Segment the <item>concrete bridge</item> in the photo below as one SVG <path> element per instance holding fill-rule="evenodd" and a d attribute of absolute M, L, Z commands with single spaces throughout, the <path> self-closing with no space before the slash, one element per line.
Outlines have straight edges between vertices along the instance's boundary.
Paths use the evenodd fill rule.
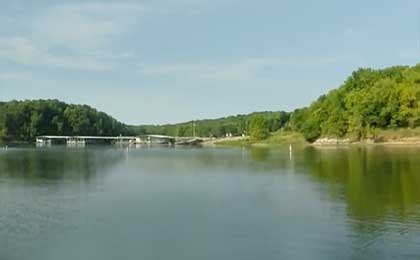
<path fill-rule="evenodd" d="M 70 146 L 83 146 L 89 143 L 97 143 L 101 142 L 117 144 L 157 144 L 180 145 L 195 145 L 201 143 L 203 140 L 199 138 L 191 137 L 177 137 L 161 135 L 152 135 L 130 136 L 67 136 L 54 136 L 46 135 L 44 136 L 38 136 L 36 139 L 36 143 L 40 145 L 50 144 L 55 143 L 64 143 Z"/>

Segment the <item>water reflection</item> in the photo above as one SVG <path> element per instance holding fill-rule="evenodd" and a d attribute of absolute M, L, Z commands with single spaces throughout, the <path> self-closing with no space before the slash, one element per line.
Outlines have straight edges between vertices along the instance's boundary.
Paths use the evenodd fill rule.
<path fill-rule="evenodd" d="M 408 255 L 420 257 L 417 247 L 420 240 L 420 173 L 419 148 L 358 147 L 321 149 L 309 148 L 294 148 L 291 157 L 289 146 L 272 149 L 265 147 L 229 149 L 168 148 L 114 149 L 95 148 L 73 149 L 52 148 L 48 149 L 12 149 L 0 152 L 0 241 L 2 248 L 0 259 L 81 259 L 88 252 L 95 259 L 117 259 L 111 254 L 127 256 L 131 259 L 168 259 L 308 259 L 383 259 Z"/>
<path fill-rule="evenodd" d="M 111 167 L 124 159 L 124 151 L 112 149 L 76 149 L 55 148 L 51 149 L 10 149 L 6 152 L 0 153 L 0 178 L 7 179 L 44 180 L 62 180 L 66 179 L 83 180 L 87 181 L 101 175 L 107 168 Z"/>
<path fill-rule="evenodd" d="M 87 181 L 100 177 L 110 168 L 125 161 L 129 164 L 151 173 L 158 173 L 165 172 L 169 169 L 185 170 L 186 173 L 191 169 L 202 169 L 197 174 L 208 169 L 224 168 L 224 172 L 231 170 L 236 173 L 238 169 L 250 169 L 255 173 L 274 173 L 281 174 L 292 169 L 297 174 L 303 174 L 312 180 L 327 187 L 326 191 L 330 199 L 346 202 L 348 214 L 351 218 L 362 220 L 373 220 L 378 221 L 385 218 L 391 214 L 403 220 L 413 218 L 413 212 L 417 212 L 420 202 L 420 161 L 418 157 L 420 149 L 413 147 L 379 147 L 325 148 L 321 149 L 313 148 L 295 149 L 292 161 L 290 160 L 288 147 L 273 149 L 262 147 L 258 147 L 246 150 L 210 149 L 135 149 L 131 151 L 111 149 L 17 149 L 0 153 L 0 179 L 45 180 L 78 180 Z"/>
<path fill-rule="evenodd" d="M 75 225 L 70 221 L 80 213 L 80 208 L 89 201 L 89 195 L 102 190 L 104 179 L 116 165 L 124 159 L 124 153 L 118 150 L 102 149 L 69 149 L 57 147 L 49 149 L 27 149 L 15 148 L 0 152 L 0 255 L 0 259 L 33 259 L 32 251 L 36 248 L 36 243 L 54 235 L 56 230 L 71 230 Z"/>
<path fill-rule="evenodd" d="M 285 146 L 275 149 L 264 147 L 251 148 L 246 150 L 240 149 L 170 149 L 158 149 L 148 153 L 143 150 L 136 150 L 130 151 L 129 162 L 151 173 L 158 173 L 165 172 L 169 169 L 183 170 L 188 173 L 192 169 L 200 169 L 196 174 L 204 173 L 211 169 L 215 175 L 222 172 L 214 169 L 223 169 L 223 173 L 237 174 L 242 169 L 247 172 L 263 174 L 284 174 L 289 171 L 304 176 L 316 184 L 317 183 L 326 188 L 321 190 L 332 200 L 346 203 L 348 217 L 357 220 L 373 220 L 377 222 L 391 217 L 398 218 L 402 221 L 412 219 L 420 206 L 420 161 L 417 156 L 420 152 L 420 148 L 411 147 L 379 147 L 323 148 L 310 148 L 294 149 L 292 159 L 290 159 L 289 148 Z"/>
<path fill-rule="evenodd" d="M 327 185 L 332 198 L 345 200 L 348 208 L 348 214 L 353 218 L 363 220 L 376 220 L 385 219 L 389 214 L 402 220 L 413 217 L 413 213 L 417 211 L 420 201 L 420 160 L 418 160 L 419 148 L 414 148 L 390 147 L 378 147 L 362 148 L 358 147 L 345 149 L 306 149 L 300 166 L 307 169 L 313 178 Z"/>
<path fill-rule="evenodd" d="M 270 149 L 269 149 L 265 147 L 256 147 L 251 149 L 251 155 L 252 159 L 258 162 L 265 162 L 269 159 L 270 153 Z"/>

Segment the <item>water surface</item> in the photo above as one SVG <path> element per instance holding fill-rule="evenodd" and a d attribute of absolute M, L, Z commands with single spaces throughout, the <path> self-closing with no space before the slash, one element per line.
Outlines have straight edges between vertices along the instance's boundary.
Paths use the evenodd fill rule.
<path fill-rule="evenodd" d="M 0 259 L 4 260 L 147 259 L 195 260 L 201 259 L 420 259 L 420 149 L 413 147 L 385 147 L 326 149 L 295 149 L 291 156 L 288 148 L 266 149 L 219 148 L 187 149 L 153 148 L 129 149 L 96 148 L 72 149 L 54 147 L 45 149 L 19 148 L 0 151 Z"/>

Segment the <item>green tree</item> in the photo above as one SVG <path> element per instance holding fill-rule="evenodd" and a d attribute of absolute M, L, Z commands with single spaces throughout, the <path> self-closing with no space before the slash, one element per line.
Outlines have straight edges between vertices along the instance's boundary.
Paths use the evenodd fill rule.
<path fill-rule="evenodd" d="M 269 135 L 269 129 L 267 125 L 266 119 L 261 115 L 255 115 L 250 119 L 249 124 L 249 134 L 251 139 L 254 140 L 261 140 L 266 139 Z"/>

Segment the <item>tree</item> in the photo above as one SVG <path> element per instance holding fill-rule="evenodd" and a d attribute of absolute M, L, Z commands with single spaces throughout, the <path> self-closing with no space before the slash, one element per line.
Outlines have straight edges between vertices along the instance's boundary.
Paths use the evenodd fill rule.
<path fill-rule="evenodd" d="M 252 140 L 261 140 L 266 139 L 269 135 L 269 131 L 266 120 L 262 115 L 255 115 L 250 119 L 249 124 L 249 134 Z"/>
<path fill-rule="evenodd" d="M 312 142 L 316 141 L 321 135 L 321 129 L 319 123 L 314 119 L 310 119 L 303 124 L 302 130 L 301 130 L 304 136 L 307 141 Z"/>

